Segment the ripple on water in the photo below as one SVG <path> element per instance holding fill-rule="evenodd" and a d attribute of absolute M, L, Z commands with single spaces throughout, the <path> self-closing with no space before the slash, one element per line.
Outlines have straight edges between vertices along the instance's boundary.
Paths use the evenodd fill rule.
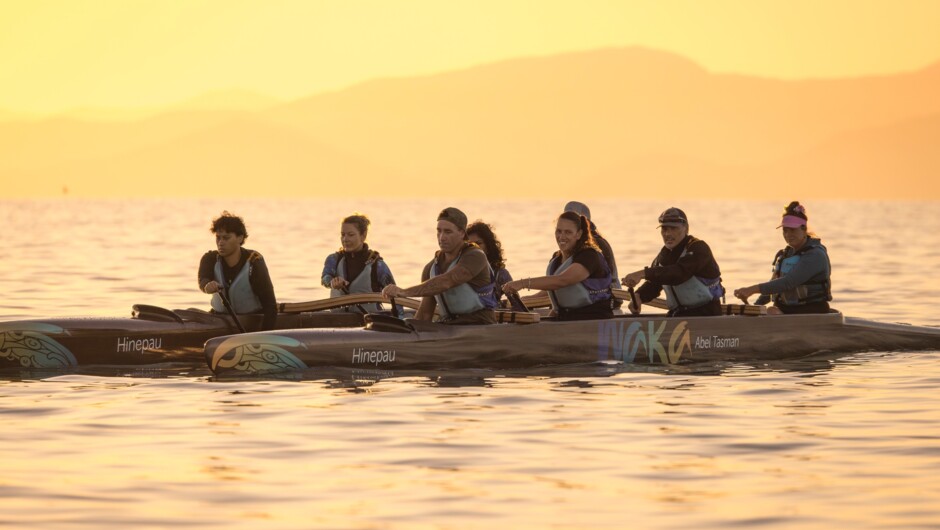
<path fill-rule="evenodd" d="M 671 367 L 598 364 L 510 371 L 463 370 L 414 372 L 319 370 L 264 379 L 213 378 L 206 367 L 86 368 L 69 375 L 35 372 L 0 373 L 0 447 L 4 470 L 0 493 L 0 524 L 12 527 L 126 528 L 131 527 L 437 527 L 728 528 L 835 528 L 932 527 L 940 517 L 940 394 L 940 353 L 869 353 L 762 363 L 703 363 Z M 296 237 L 282 230 L 286 220 L 304 218 L 313 233 L 335 233 L 335 220 L 352 208 L 374 211 L 370 241 L 383 252 L 400 283 L 411 285 L 434 250 L 433 231 L 389 211 L 382 202 L 250 201 L 203 200 L 166 202 L 95 203 L 99 218 L 81 220 L 84 231 L 100 234 L 92 255 L 87 242 L 37 232 L 21 220 L 5 234 L 15 247 L 44 253 L 10 265 L 16 274 L 0 278 L 5 314 L 46 315 L 127 314 L 131 303 L 150 302 L 170 307 L 206 306 L 206 299 L 193 287 L 193 268 L 210 244 L 206 219 L 224 208 L 252 212 L 251 221 L 253 248 L 263 251 L 281 300 L 315 299 L 321 258 L 336 248 L 336 240 Z M 900 245 L 887 257 L 858 244 L 859 227 L 889 224 L 902 240 L 911 235 L 904 216 L 931 214 L 916 205 L 859 207 L 828 202 L 816 212 L 837 267 L 837 306 L 854 315 L 940 324 L 938 292 L 878 272 L 913 261 Z M 778 244 L 766 234 L 733 234 L 778 203 L 736 203 L 710 219 L 713 204 L 690 201 L 686 210 L 702 219 L 701 234 L 729 266 L 722 265 L 728 287 L 762 281 Z M 516 277 L 540 274 L 553 243 L 549 227 L 557 203 L 545 201 L 530 208 L 495 208 L 485 201 L 468 201 L 468 208 L 493 215 Z M 635 230 L 663 210 L 660 201 L 635 201 L 626 206 L 613 200 L 590 205 L 625 267 L 646 265 L 659 244 L 655 230 Z M 172 230 L 149 239 L 175 241 L 174 251 L 146 258 L 128 251 L 137 232 L 117 225 L 129 212 L 163 219 Z M 71 206 L 64 202 L 50 222 L 73 227 Z M 918 266 L 935 267 L 936 250 L 918 250 Z M 434 216 L 439 205 L 417 202 L 412 210 Z M 135 282 L 149 271 L 157 281 L 140 290 Z M 406 248 L 394 243 L 401 234 L 416 234 Z M 863 253 L 856 267 L 845 249 Z M 873 293 L 894 293 L 872 305 Z"/>

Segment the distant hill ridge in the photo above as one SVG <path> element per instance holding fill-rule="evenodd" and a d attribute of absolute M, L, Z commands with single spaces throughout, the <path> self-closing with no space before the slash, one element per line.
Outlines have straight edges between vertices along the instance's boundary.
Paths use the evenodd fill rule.
<path fill-rule="evenodd" d="M 917 72 L 855 78 L 788 81 L 710 72 L 675 54 L 641 48 L 621 48 L 510 60 L 427 76 L 379 79 L 255 111 L 180 112 L 130 123 L 108 124 L 54 120 L 29 124 L 0 122 L 0 174 L 21 183 L 13 186 L 13 194 L 32 194 L 37 185 L 53 194 L 64 185 L 79 194 L 215 194 L 195 183 L 193 166 L 225 175 L 227 183 L 246 194 L 285 195 L 318 194 L 324 188 L 310 183 L 342 180 L 371 195 L 449 195 L 440 185 L 464 183 L 454 195 L 502 193 L 561 196 L 577 185 L 588 187 L 578 195 L 610 196 L 629 190 L 630 196 L 777 197 L 780 178 L 808 190 L 800 196 L 940 198 L 940 187 L 930 176 L 940 174 L 940 97 L 940 62 Z M 99 189 L 94 176 L 108 174 L 110 188 Z M 264 188 L 256 189 L 259 173 L 264 173 Z"/>

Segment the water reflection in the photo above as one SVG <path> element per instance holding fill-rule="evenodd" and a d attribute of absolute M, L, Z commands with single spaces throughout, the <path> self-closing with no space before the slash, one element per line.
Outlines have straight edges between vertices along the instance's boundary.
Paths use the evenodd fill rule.
<path fill-rule="evenodd" d="M 345 388 L 353 391 L 375 385 L 385 380 L 408 379 L 421 386 L 442 388 L 461 387 L 491 387 L 501 381 L 515 379 L 547 380 L 550 384 L 559 388 L 575 387 L 590 388 L 600 385 L 599 380 L 632 374 L 648 374 L 666 376 L 688 375 L 694 377 L 750 377 L 762 372 L 792 373 L 805 378 L 811 378 L 827 373 L 843 363 L 859 363 L 859 354 L 820 354 L 793 360 L 754 363 L 740 362 L 698 362 L 675 365 L 631 364 L 603 362 L 509 370 L 458 369 L 452 370 L 382 370 L 339 368 L 318 368 L 288 373 L 246 376 L 242 375 L 212 375 L 207 379 L 221 384 L 248 381 L 265 381 L 321 382 L 330 388 Z"/>
<path fill-rule="evenodd" d="M 894 355 L 890 353 L 839 354 L 824 353 L 791 360 L 751 362 L 693 362 L 671 365 L 602 362 L 499 370 L 472 369 L 434 370 L 394 370 L 321 367 L 289 372 L 255 375 L 226 374 L 216 376 L 205 366 L 186 363 L 166 363 L 143 366 L 81 366 L 67 370 L 8 367 L 0 370 L 0 381 L 35 381 L 70 375 L 140 379 L 201 379 L 219 384 L 253 381 L 321 382 L 332 388 L 344 388 L 353 389 L 370 387 L 384 380 L 407 378 L 419 381 L 423 387 L 489 387 L 500 379 L 547 379 L 560 386 L 580 386 L 586 389 L 597 384 L 593 379 L 609 378 L 627 374 L 657 374 L 665 376 L 685 375 L 697 377 L 751 377 L 762 372 L 797 373 L 808 379 L 830 371 L 842 364 L 863 363 L 865 359 Z"/>

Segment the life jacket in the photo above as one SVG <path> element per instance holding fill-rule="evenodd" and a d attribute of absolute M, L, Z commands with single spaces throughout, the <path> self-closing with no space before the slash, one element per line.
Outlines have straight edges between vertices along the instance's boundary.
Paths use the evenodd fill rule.
<path fill-rule="evenodd" d="M 824 274 L 816 274 L 807 282 L 788 291 L 776 294 L 774 299 L 777 304 L 792 306 L 832 301 L 830 280 L 831 266 L 826 248 L 821 243 L 819 239 L 813 238 L 808 238 L 806 243 L 799 249 L 788 255 L 790 247 L 783 248 L 776 254 L 773 265 L 773 275 L 774 279 L 785 276 L 792 270 L 806 253 L 816 250 L 821 250 L 826 257 L 827 269 Z"/>
<path fill-rule="evenodd" d="M 375 262 L 382 259 L 377 251 L 370 250 L 363 269 L 358 276 L 350 281 L 346 273 L 345 260 L 345 252 L 339 252 L 340 257 L 336 267 L 337 276 L 345 279 L 350 282 L 345 291 L 337 289 L 331 289 L 329 297 L 334 298 L 348 294 L 373 293 L 373 282 L 375 274 Z M 358 305 L 332 309 L 332 312 L 350 312 L 361 313 L 360 306 L 370 313 L 383 311 L 381 304 L 360 304 Z"/>
<path fill-rule="evenodd" d="M 214 270 L 215 280 L 219 285 L 224 287 L 226 295 L 235 314 L 243 314 L 261 312 L 263 308 L 260 299 L 254 292 L 250 284 L 250 277 L 253 260 L 262 259 L 260 254 L 253 252 L 246 261 L 244 265 L 230 285 L 226 285 L 225 276 L 223 270 L 222 257 L 218 256 Z M 220 313 L 228 313 L 218 292 L 212 295 L 211 306 L 214 311 Z"/>
<path fill-rule="evenodd" d="M 498 305 L 495 294 L 495 274 L 487 259 L 487 267 L 489 271 L 490 279 L 489 283 L 479 288 L 475 288 L 468 283 L 464 283 L 449 289 L 435 296 L 438 305 L 441 309 L 443 314 L 443 320 L 449 320 L 459 316 L 473 313 L 485 309 L 495 309 Z M 468 244 L 464 246 L 455 260 L 448 266 L 447 271 L 453 269 L 458 263 L 468 248 L 475 248 Z M 438 262 L 436 258 L 430 269 L 430 279 L 441 274 L 438 268 Z"/>
<path fill-rule="evenodd" d="M 694 309 L 701 307 L 717 299 L 723 298 L 725 293 L 720 277 L 716 278 L 706 278 L 699 276 L 693 276 L 684 282 L 676 286 L 663 285 L 666 297 L 667 305 L 671 311 L 679 308 Z M 695 242 L 700 240 L 690 236 L 689 240 L 680 255 L 680 259 L 688 254 L 688 248 Z"/>
<path fill-rule="evenodd" d="M 558 289 L 548 291 L 554 309 L 556 313 L 563 309 L 575 309 L 588 306 L 603 300 L 608 300 L 612 299 L 611 286 L 611 276 L 609 267 L 604 259 L 606 275 L 601 278 L 588 278 L 577 283 Z M 562 256 L 559 251 L 551 258 L 546 271 L 546 275 L 560 275 L 574 264 L 573 255 L 562 262 Z"/>

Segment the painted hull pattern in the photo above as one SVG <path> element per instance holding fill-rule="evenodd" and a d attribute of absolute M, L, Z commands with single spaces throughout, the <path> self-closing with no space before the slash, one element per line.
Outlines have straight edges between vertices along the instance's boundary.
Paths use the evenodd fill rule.
<path fill-rule="evenodd" d="M 230 317 L 197 310 L 182 310 L 170 311 L 157 308 L 159 313 L 145 313 L 135 318 L 65 318 L 0 322 L 0 368 L 61 369 L 90 365 L 138 365 L 177 362 L 202 363 L 204 343 L 211 338 L 238 332 Z M 351 313 L 278 314 L 277 327 L 281 329 L 316 327 L 360 327 L 363 323 L 362 316 Z M 240 315 L 240 319 L 247 330 L 260 329 L 261 315 Z"/>
<path fill-rule="evenodd" d="M 793 315 L 766 317 L 725 316 L 713 317 L 667 318 L 663 316 L 621 317 L 608 320 L 569 322 L 544 321 L 533 325 L 450 326 L 412 321 L 413 329 L 404 332 L 363 329 L 317 329 L 243 334 L 211 339 L 206 343 L 205 354 L 209 367 L 217 374 L 262 374 L 324 366 L 372 369 L 509 368 L 602 361 L 670 364 L 694 361 L 754 361 L 796 358 L 820 352 L 893 351 L 904 350 L 940 350 L 940 328 L 881 323 L 832 313 L 823 315 Z"/>

